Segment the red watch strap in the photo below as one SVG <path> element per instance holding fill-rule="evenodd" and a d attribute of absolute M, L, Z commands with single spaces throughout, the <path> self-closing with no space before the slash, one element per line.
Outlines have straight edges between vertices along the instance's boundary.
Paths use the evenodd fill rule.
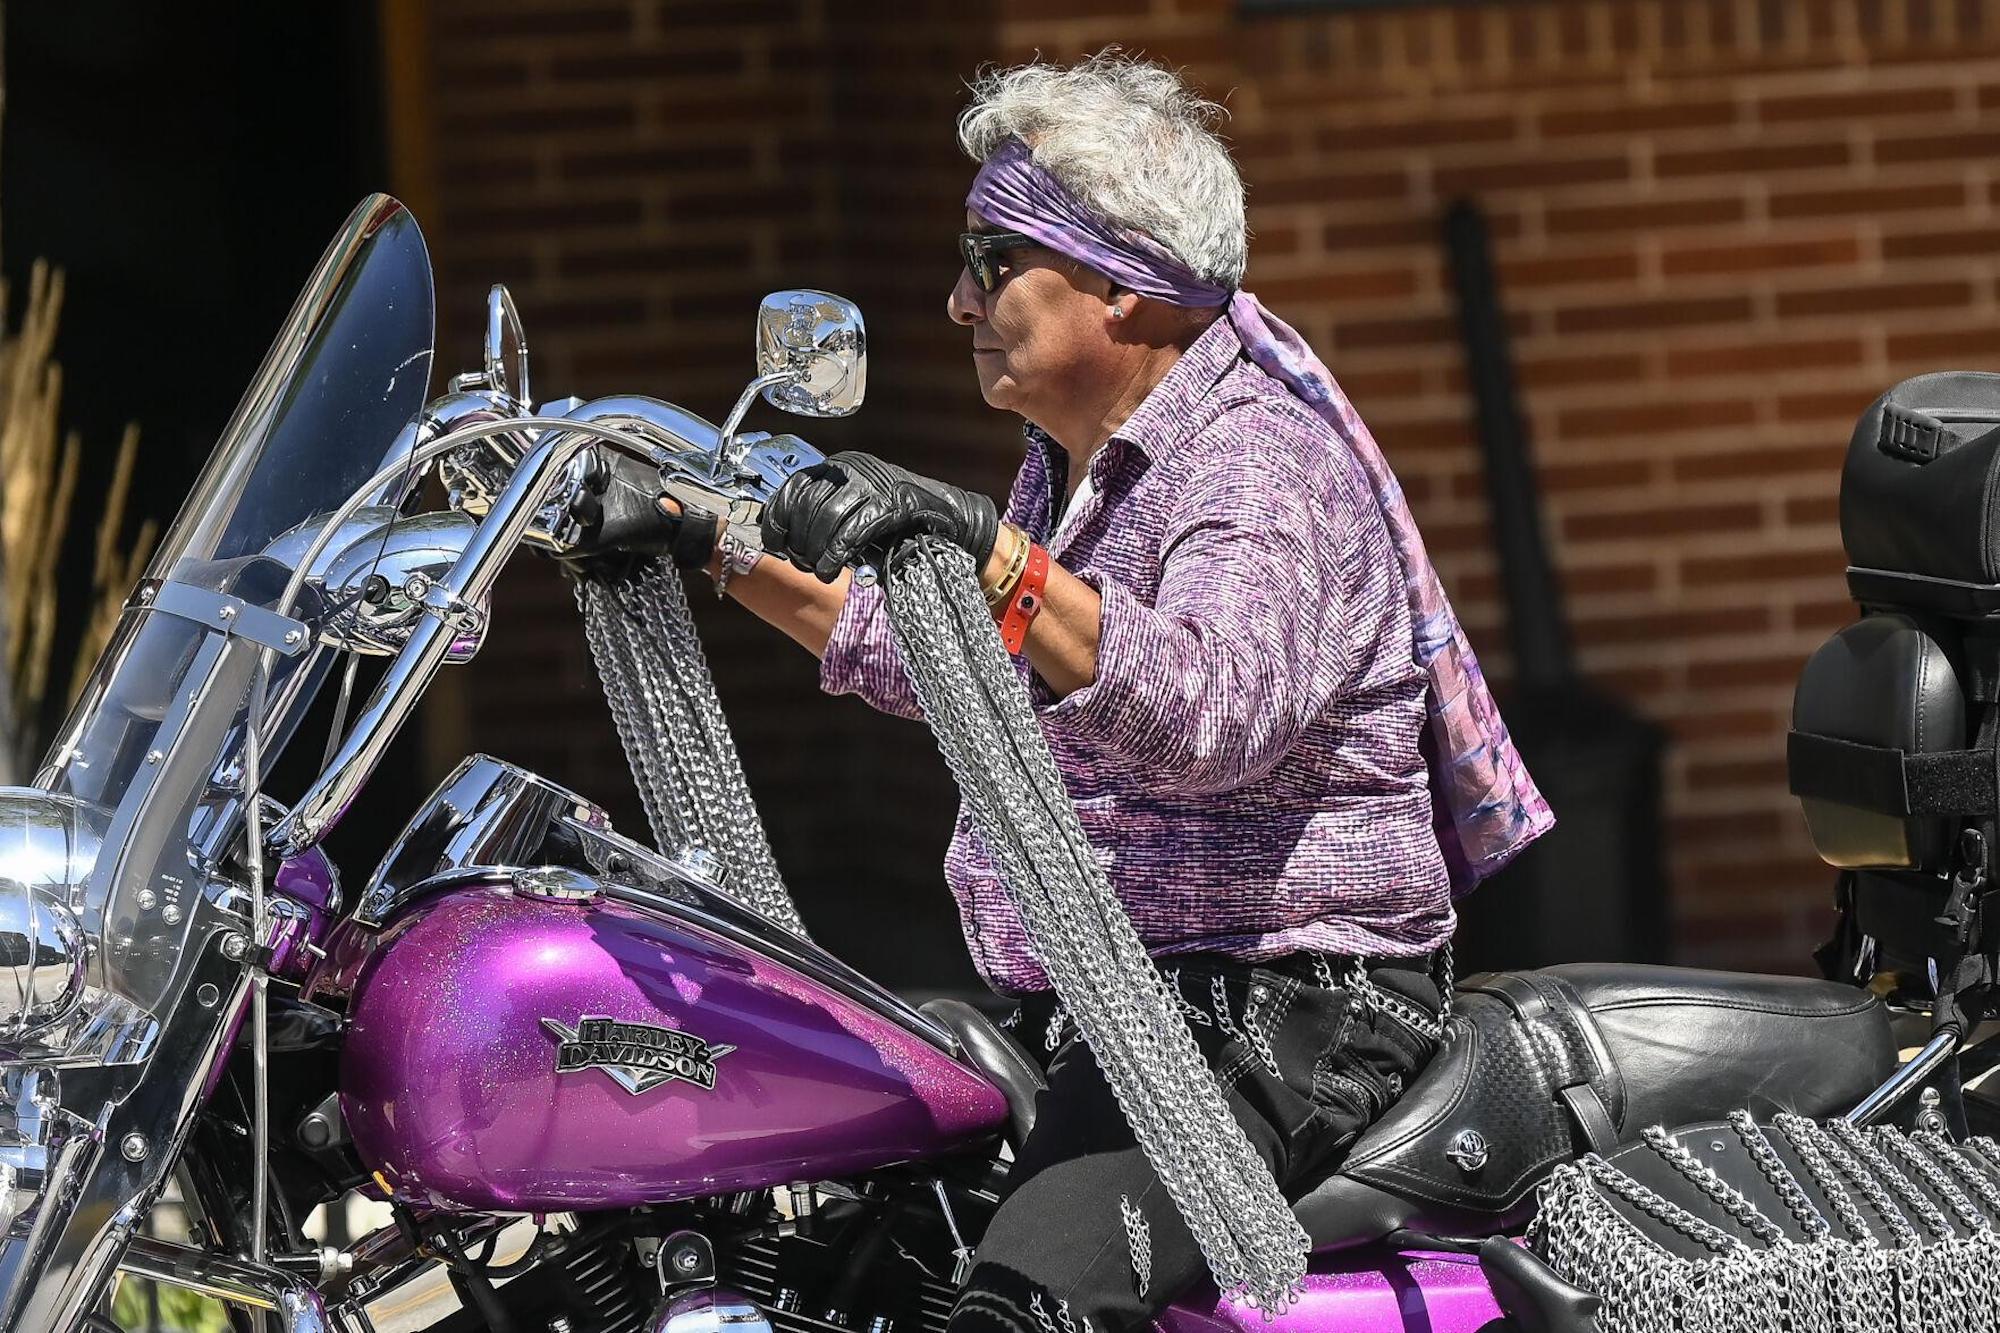
<path fill-rule="evenodd" d="M 1000 631 L 1003 644 L 1010 655 L 1017 655 L 1022 651 L 1029 625 L 1042 608 L 1050 565 L 1049 554 L 1039 543 L 1031 546 L 1026 565 L 1007 603 L 1000 622 Z"/>

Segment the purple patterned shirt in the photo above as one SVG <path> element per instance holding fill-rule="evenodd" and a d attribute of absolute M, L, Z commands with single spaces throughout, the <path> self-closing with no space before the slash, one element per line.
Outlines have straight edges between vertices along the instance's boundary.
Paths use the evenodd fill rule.
<path fill-rule="evenodd" d="M 1057 701 L 1019 658 L 1049 743 L 1100 863 L 1151 953 L 1217 952 L 1252 961 L 1301 950 L 1407 957 L 1440 947 L 1454 928 L 1449 878 L 1433 825 L 1429 777 L 1422 752 L 1427 676 L 1414 662 L 1411 614 L 1402 571 L 1368 479 L 1331 426 L 1248 360 L 1228 320 L 1215 321 L 1090 462 L 1091 495 L 1050 548 L 1051 557 L 1103 598 L 1095 681 Z M 991 986 L 1017 994 L 1049 986 L 994 866 L 961 808 L 945 866 L 974 962 Z M 920 718 L 877 588 L 851 590 L 822 659 L 821 685 L 902 717 Z M 1045 544 L 1062 512 L 1068 457 L 1034 427 L 1006 516 Z"/>

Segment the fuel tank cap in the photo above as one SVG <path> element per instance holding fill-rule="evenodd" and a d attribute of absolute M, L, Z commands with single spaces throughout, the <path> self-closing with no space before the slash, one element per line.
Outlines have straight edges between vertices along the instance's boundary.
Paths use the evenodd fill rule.
<path fill-rule="evenodd" d="M 592 902 L 602 898 L 602 892 L 596 880 L 587 874 L 568 867 L 548 865 L 513 869 L 510 877 L 513 890 L 517 895 L 559 902 Z"/>

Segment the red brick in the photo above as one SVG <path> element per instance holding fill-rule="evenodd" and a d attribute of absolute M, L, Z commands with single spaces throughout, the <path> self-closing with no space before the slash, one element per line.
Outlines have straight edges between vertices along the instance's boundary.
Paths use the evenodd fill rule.
<path fill-rule="evenodd" d="M 748 265 L 752 253 L 746 240 L 738 239 L 568 249 L 557 258 L 558 274 L 583 278 L 731 271 Z"/>
<path fill-rule="evenodd" d="M 1579 642 L 1587 646 L 1709 638 L 1755 633 L 1770 628 L 1770 612 L 1764 607 L 1752 606 L 1717 610 L 1656 612 L 1643 614 L 1596 617 L 1584 612 L 1575 613 L 1575 631 Z"/>
<path fill-rule="evenodd" d="M 1581 567 L 1566 566 L 1559 572 L 1564 591 L 1573 595 L 1628 594 L 1654 591 L 1658 584 L 1658 572 L 1652 564 L 1622 564 Z M 1539 472 L 1546 486 L 1550 469 L 1542 468 Z"/>
<path fill-rule="evenodd" d="M 2000 253 L 2000 226 L 1987 224 L 1969 228 L 1884 235 L 1881 242 L 1882 253 L 1885 260 L 1976 257 Z"/>
<path fill-rule="evenodd" d="M 1832 523 L 1838 521 L 1838 500 L 1834 495 L 1791 497 L 1784 502 L 1783 511 L 1785 523 L 1789 526 L 1811 526 Z"/>
<path fill-rule="evenodd" d="M 1596 185 L 1629 180 L 1631 168 L 1629 157 L 1623 154 L 1569 158 L 1545 154 L 1513 159 L 1483 160 L 1475 164 L 1436 168 L 1433 188 L 1440 197 L 1450 198 L 1460 195 L 1548 189 L 1571 185 Z"/>
<path fill-rule="evenodd" d="M 1795 393 L 1779 395 L 1776 400 L 1778 420 L 1785 423 L 1818 422 L 1852 422 L 1874 397 L 1874 391 L 1845 388 L 1820 392 Z"/>
<path fill-rule="evenodd" d="M 1844 337 L 1813 340 L 1769 340 L 1747 343 L 1733 342 L 1672 349 L 1667 353 L 1666 370 L 1671 379 L 1716 375 L 1764 374 L 1855 366 L 1862 361 L 1864 353 L 1860 338 Z"/>
<path fill-rule="evenodd" d="M 561 153 L 558 168 L 566 180 L 668 176 L 684 172 L 741 172 L 748 153 L 746 144 L 719 139 L 668 144 L 653 144 L 640 147 Z"/>
<path fill-rule="evenodd" d="M 1738 110 L 1734 100 L 1711 101 L 1677 101 L 1649 104 L 1625 102 L 1597 108 L 1553 109 L 1542 112 L 1538 126 L 1543 137 L 1554 138 L 1608 134 L 1623 136 L 1662 130 L 1707 129 L 1728 126 L 1737 120 Z"/>
<path fill-rule="evenodd" d="M 1752 402 L 1736 399 L 1705 401 L 1678 398 L 1661 402 L 1575 409 L 1559 414 L 1560 428 L 1564 440 L 1579 441 L 1607 437 L 1635 437 L 1717 429 L 1750 424 L 1755 419 L 1756 407 Z"/>
<path fill-rule="evenodd" d="M 1774 123 L 1808 120 L 1849 119 L 1869 121 L 1899 115 L 1948 113 L 1953 109 L 1954 93 L 1949 87 L 1922 87 L 1918 88 L 1879 88 L 1866 91 L 1768 96 L 1759 100 L 1756 111 L 1761 120 Z"/>
<path fill-rule="evenodd" d="M 1973 298 L 1971 283 L 1955 281 L 1920 283 L 1882 283 L 1833 288 L 1779 292 L 1776 297 L 1776 309 L 1780 318 L 1803 317 L 1837 314 L 1869 314 L 1918 309 L 1936 309 L 1967 305 Z"/>
<path fill-rule="evenodd" d="M 678 42 L 671 49 L 596 51 L 587 56 L 555 58 L 548 63 L 551 76 L 558 80 L 576 80 L 598 85 L 626 80 L 645 81 L 688 78 L 692 74 L 705 79 L 741 75 L 747 63 L 742 46 L 723 44 L 694 49 Z"/>
<path fill-rule="evenodd" d="M 1858 264 L 1861 254 L 1859 241 L 1853 234 L 1784 241 L 1670 248 L 1662 253 L 1662 272 L 1669 277 L 1733 273 L 1758 273 L 1780 268 Z"/>
<path fill-rule="evenodd" d="M 1416 293 L 1418 284 L 1416 271 L 1408 266 L 1377 265 L 1362 269 L 1352 269 L 1262 280 L 1255 285 L 1259 295 L 1268 301 L 1359 301 L 1409 297 Z"/>
<path fill-rule="evenodd" d="M 1518 124 L 1513 116 L 1446 116 L 1426 115 L 1419 119 L 1355 124 L 1321 129 L 1312 137 L 1315 150 L 1336 157 L 1351 153 L 1475 144 L 1492 144 L 1516 139 Z"/>
<path fill-rule="evenodd" d="M 1325 171 L 1303 175 L 1259 181 L 1249 190 L 1249 197 L 1254 207 L 1287 204 L 1318 204 L 1335 205 L 1358 201 L 1405 198 L 1411 189 L 1409 175 L 1401 171 L 1344 172 Z"/>
<path fill-rule="evenodd" d="M 1784 551 L 1765 550 L 1743 555 L 1694 557 L 1683 558 L 1680 564 L 1682 580 L 1692 586 L 1764 583 L 1793 578 L 1821 578 L 1833 584 L 1841 578 L 1845 567 L 1844 556 L 1837 551 L 1807 549 Z"/>
<path fill-rule="evenodd" d="M 1348 350 L 1450 343 L 1456 339 L 1456 328 L 1450 316 L 1437 315 L 1400 318 L 1340 321 L 1336 326 L 1335 338 L 1337 347 Z"/>
<path fill-rule="evenodd" d="M 1636 540 L 1725 532 L 1748 532 L 1758 529 L 1763 519 L 1759 506 L 1748 504 L 1713 504 L 1704 506 L 1644 509 L 1599 513 L 1566 514 L 1560 526 L 1566 540 Z"/>
<path fill-rule="evenodd" d="M 1748 211 L 1743 198 L 1727 195 L 1695 198 L 1595 205 L 1569 206 L 1548 209 L 1546 222 L 1549 232 L 1554 235 L 1633 231 L 1742 222 Z"/>
<path fill-rule="evenodd" d="M 1321 231 L 1322 246 L 1330 252 L 1357 249 L 1400 247 L 1421 247 L 1436 254 L 1442 233 L 1439 219 L 1433 216 L 1402 213 L 1374 220 L 1338 221 L 1327 224 Z M 1489 233 L 1497 243 L 1519 237 L 1521 226 L 1519 215 L 1505 209 L 1491 209 L 1486 216 Z"/>
<path fill-rule="evenodd" d="M 1544 492 L 1550 493 L 1644 487 L 1650 473 L 1650 466 L 1641 460 L 1604 460 L 1597 461 L 1544 464 L 1537 467 L 1536 473 Z M 1645 585 L 1650 586 L 1653 577 L 1647 567 Z M 1571 583 L 1577 592 L 1585 590 Z M 1619 589 L 1601 588 L 1602 592 Z"/>
<path fill-rule="evenodd" d="M 1536 257 L 1503 258 L 1498 265 L 1500 283 L 1503 289 L 1522 287 L 1542 287 L 1609 282 L 1632 282 L 1638 278 L 1638 258 L 1629 250 Z"/>
<path fill-rule="evenodd" d="M 1965 205 L 1965 187 L 1957 183 L 1934 183 L 1923 185 L 1879 185 L 1867 187 L 1774 192 L 1767 203 L 1771 217 L 1778 220 L 1830 216 L 1868 216 L 1884 212 L 1925 211 L 1961 208 Z"/>
<path fill-rule="evenodd" d="M 2000 131 L 1967 129 L 1945 134 L 1931 134 L 1906 137 L 1881 137 L 1876 140 L 1873 149 L 1876 162 L 1885 165 L 1937 162 L 1959 163 L 1991 159 L 2000 155 Z"/>
<path fill-rule="evenodd" d="M 1654 156 L 1655 173 L 1664 178 L 1709 175 L 1731 175 L 1845 167 L 1851 163 L 1851 149 L 1846 142 L 1791 143 L 1769 143 L 1658 152 Z"/>
<path fill-rule="evenodd" d="M 1574 334 L 1648 330 L 1671 326 L 1742 323 L 1748 320 L 1752 312 L 1751 299 L 1746 295 L 1718 296 L 1652 300 L 1611 305 L 1570 307 L 1555 311 L 1555 326 L 1558 333 Z"/>
<path fill-rule="evenodd" d="M 1516 363 L 1516 373 L 1521 386 L 1532 390 L 1557 388 L 1566 386 L 1617 383 L 1641 380 L 1645 373 L 1645 359 L 1635 354 L 1613 354 L 1587 353 L 1578 355 L 1546 355 L 1524 356 Z M 1463 377 L 1454 378 L 1454 387 L 1464 388 Z"/>
<path fill-rule="evenodd" d="M 1671 471 L 1675 480 L 1690 483 L 1728 479 L 1752 480 L 1758 478 L 1815 473 L 1838 476 L 1846 447 L 1844 437 L 1836 444 L 1778 447 L 1760 444 L 1751 432 L 1746 432 L 1738 450 L 1678 456 L 1672 460 Z"/>
<path fill-rule="evenodd" d="M 1987 323 L 1977 327 L 1890 335 L 1886 341 L 1887 356 L 1891 362 L 1936 362 L 1935 368 L 1980 368 L 1979 363 L 2000 359 L 2000 329 Z"/>

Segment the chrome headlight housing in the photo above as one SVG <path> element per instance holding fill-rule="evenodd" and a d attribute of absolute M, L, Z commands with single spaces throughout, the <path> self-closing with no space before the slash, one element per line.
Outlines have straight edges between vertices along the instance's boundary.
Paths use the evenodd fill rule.
<path fill-rule="evenodd" d="M 100 847 L 101 825 L 93 810 L 72 798 L 26 788 L 0 788 L 0 1045 L 16 1045 L 69 1017 L 83 998 L 91 945 L 83 924 L 87 887 Z"/>

